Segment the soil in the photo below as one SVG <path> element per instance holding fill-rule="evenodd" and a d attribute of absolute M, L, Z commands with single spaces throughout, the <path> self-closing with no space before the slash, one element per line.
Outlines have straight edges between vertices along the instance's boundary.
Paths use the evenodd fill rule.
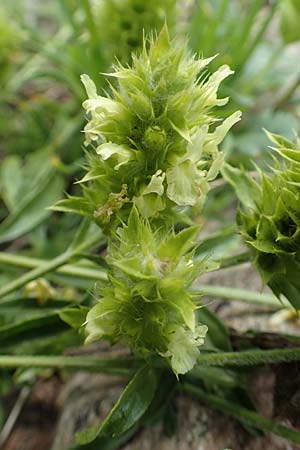
<path fill-rule="evenodd" d="M 3 445 L 1 450 L 46 450 L 50 449 L 54 438 L 55 426 L 59 416 L 60 410 L 57 400 L 60 392 L 63 386 L 63 382 L 58 375 L 54 374 L 47 378 L 38 380 L 24 406 L 13 430 L 9 437 Z M 12 407 L 18 396 L 16 391 L 4 400 L 6 405 Z"/>

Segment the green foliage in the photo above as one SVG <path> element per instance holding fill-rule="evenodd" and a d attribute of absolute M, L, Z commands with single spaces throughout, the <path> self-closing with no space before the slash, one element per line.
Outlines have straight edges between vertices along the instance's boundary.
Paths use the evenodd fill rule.
<path fill-rule="evenodd" d="M 10 71 L 14 53 L 17 51 L 20 39 L 19 31 L 17 29 L 16 25 L 3 8 L 4 7 L 0 7 L 0 87 L 5 83 Z"/>
<path fill-rule="evenodd" d="M 262 14 L 263 0 L 255 0 L 250 2 L 243 0 L 238 2 L 226 0 L 196 0 L 193 5 L 192 12 L 187 28 L 191 41 L 191 46 L 194 51 L 202 51 L 204 55 L 219 54 L 221 63 L 229 65 L 236 73 L 225 82 L 222 90 L 231 95 L 233 101 L 245 110 L 250 106 L 252 91 L 258 88 L 254 85 L 249 89 L 248 83 L 252 81 L 248 77 L 248 64 L 257 62 L 255 53 L 263 43 L 263 39 L 270 24 L 276 9 L 275 4 L 266 6 Z"/>
<path fill-rule="evenodd" d="M 63 189 L 63 179 L 55 170 L 50 161 L 50 157 L 49 152 L 43 150 L 28 157 L 23 165 L 21 159 L 15 156 L 8 157 L 2 165 L 0 175 L 1 196 L 7 207 L 10 213 L 0 226 L 0 242 L 5 242 L 17 238 L 23 234 L 33 229 L 50 215 L 50 211 L 46 209 L 48 207 L 61 196 Z"/>
<path fill-rule="evenodd" d="M 102 24 L 110 24 L 110 26 L 101 26 L 100 35 L 105 50 L 106 58 L 110 63 L 113 54 L 123 65 L 131 61 L 132 52 L 136 52 L 141 50 L 143 45 L 143 33 L 147 35 L 151 32 L 160 30 L 164 24 L 164 21 L 168 23 L 169 28 L 175 27 L 176 19 L 176 0 L 162 0 L 159 2 L 146 2 L 142 0 L 99 0 L 96 10 L 96 22 Z"/>
<path fill-rule="evenodd" d="M 300 14 L 300 5 L 299 0 L 282 0 L 279 2 L 280 20 L 280 29 L 283 39 L 288 43 L 296 41 L 300 41 L 300 32 L 299 28 Z"/>
<path fill-rule="evenodd" d="M 266 2 L 262 0 L 194 0 L 190 15 L 185 28 L 189 36 L 191 49 L 205 56 L 219 55 L 211 64 L 212 70 L 216 70 L 219 64 L 228 64 L 235 73 L 224 81 L 220 88 L 220 95 L 230 97 L 230 101 L 223 111 L 223 115 L 228 114 L 238 108 L 243 111 L 243 118 L 239 125 L 233 129 L 225 143 L 228 151 L 228 159 L 235 165 L 243 164 L 249 170 L 251 166 L 250 160 L 254 158 L 259 167 L 264 165 L 266 156 L 263 150 L 268 143 L 261 129 L 266 128 L 276 133 L 288 136 L 293 128 L 298 130 L 299 122 L 295 117 L 295 107 L 298 103 L 297 87 L 299 83 L 295 78 L 299 68 L 292 64 L 298 60 L 299 49 L 283 45 L 276 27 L 282 16 L 290 16 L 285 22 L 286 33 L 294 33 L 299 29 L 296 10 L 300 6 L 298 0 Z"/>
<path fill-rule="evenodd" d="M 279 298 L 283 294 L 296 309 L 300 308 L 299 294 L 300 290 L 300 242 L 299 238 L 300 230 L 299 202 L 300 170 L 300 141 L 298 137 L 292 142 L 278 135 L 268 133 L 269 138 L 275 145 L 276 156 L 274 156 L 274 165 L 271 174 L 260 172 L 260 183 L 254 180 L 241 170 L 227 166 L 223 170 L 223 174 L 234 187 L 242 205 L 241 209 L 238 214 L 238 222 L 245 240 L 253 250 L 255 257 L 255 264 L 262 276 L 263 280 Z"/>

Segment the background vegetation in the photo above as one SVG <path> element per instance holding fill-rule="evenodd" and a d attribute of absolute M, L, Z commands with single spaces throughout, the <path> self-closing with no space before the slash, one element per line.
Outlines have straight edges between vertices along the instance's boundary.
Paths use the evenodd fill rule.
<path fill-rule="evenodd" d="M 0 186 L 0 345 L 0 391 L 2 396 L 13 390 L 32 385 L 45 367 L 80 368 L 84 365 L 93 370 L 133 377 L 119 403 L 131 411 L 131 422 L 121 417 L 117 408 L 100 428 L 80 437 L 76 448 L 118 448 L 153 412 L 153 401 L 161 406 L 157 419 L 164 419 L 169 403 L 164 392 L 155 391 L 162 370 L 159 361 L 152 362 L 159 372 L 143 368 L 138 358 L 119 360 L 86 359 L 63 356 L 66 350 L 82 345 L 85 337 L 81 325 L 87 310 L 94 305 L 99 286 L 106 278 L 107 264 L 105 260 L 106 237 L 96 225 L 71 214 L 54 213 L 50 208 L 67 193 L 73 195 L 80 194 L 80 186 L 74 183 L 84 175 L 85 154 L 83 130 L 86 120 L 82 102 L 87 98 L 79 76 L 84 72 L 96 82 L 98 91 L 103 96 L 112 89 L 103 73 L 110 73 L 117 59 L 125 66 L 132 63 L 131 53 L 142 51 L 143 33 L 159 32 L 166 20 L 172 37 L 187 38 L 190 52 L 206 57 L 217 55 L 210 65 L 210 72 L 227 63 L 235 73 L 222 83 L 219 97 L 230 97 L 230 102 L 220 110 L 223 119 L 238 109 L 243 113 L 241 122 L 230 131 L 222 145 L 230 165 L 251 172 L 261 169 L 268 172 L 272 157 L 268 147 L 270 142 L 263 129 L 292 139 L 300 128 L 300 5 L 298 0 L 265 1 L 261 0 L 205 0 L 145 2 L 141 0 L 98 0 L 13 1 L 2 0 L 0 7 L 0 147 L 1 151 Z M 210 350 L 203 352 L 202 365 L 213 371 L 212 382 L 207 383 L 208 373 L 197 369 L 182 382 L 180 387 L 236 417 L 235 407 L 241 408 L 238 416 L 251 432 L 270 430 L 295 442 L 299 442 L 299 432 L 293 431 L 258 416 L 241 379 L 244 375 L 240 368 L 235 371 L 210 366 L 226 366 L 229 357 L 233 366 L 299 359 L 299 347 L 286 353 L 279 348 L 267 357 L 254 348 L 246 349 L 254 352 L 251 357 L 233 351 L 229 330 L 208 307 L 199 312 L 200 321 L 208 325 Z M 236 207 L 236 194 L 230 184 L 219 177 L 214 183 L 201 216 L 192 218 L 197 223 L 214 224 L 214 233 L 205 238 L 197 254 L 199 259 L 210 253 L 220 261 L 222 267 L 237 264 L 250 258 L 231 216 L 223 212 Z M 213 296 L 247 298 L 245 292 L 214 291 L 200 284 L 199 291 Z M 274 295 L 256 293 L 249 300 L 281 306 Z M 133 391 L 143 392 L 142 407 L 135 409 Z M 7 421 L 0 402 L 0 430 Z M 110 440 L 106 437 L 118 428 L 120 435 Z M 173 388 L 175 377 L 169 382 Z"/>

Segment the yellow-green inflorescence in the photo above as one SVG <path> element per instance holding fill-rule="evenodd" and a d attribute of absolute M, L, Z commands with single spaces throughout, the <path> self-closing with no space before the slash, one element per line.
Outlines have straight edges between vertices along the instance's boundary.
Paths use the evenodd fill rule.
<path fill-rule="evenodd" d="M 195 317 L 196 305 L 190 287 L 196 277 L 217 266 L 207 261 L 196 262 L 193 257 L 198 228 L 189 227 L 178 233 L 173 230 L 179 212 L 188 207 L 201 207 L 209 188 L 209 182 L 216 177 L 223 161 L 223 153 L 217 149 L 231 126 L 239 120 L 240 112 L 235 113 L 223 121 L 216 116 L 215 107 L 225 104 L 228 100 L 216 98 L 220 82 L 232 72 L 226 65 L 210 76 L 204 71 L 211 59 L 198 59 L 190 55 L 185 47 L 170 41 L 166 26 L 157 39 L 151 38 L 146 42 L 140 55 L 132 57 L 132 67 L 116 66 L 111 76 L 117 80 L 117 86 L 111 86 L 111 94 L 105 97 L 98 94 L 95 85 L 88 76 L 82 75 L 88 98 L 83 104 L 88 116 L 88 122 L 85 128 L 86 143 L 95 148 L 88 158 L 87 173 L 81 181 L 84 197 L 71 197 L 58 203 L 55 209 L 72 211 L 87 216 L 103 227 L 108 237 L 108 282 L 102 287 L 100 300 L 88 313 L 86 322 L 87 342 L 102 338 L 127 343 L 132 350 L 143 356 L 157 354 L 167 359 L 176 374 L 186 373 L 195 363 L 207 329 L 205 325 L 197 324 Z"/>
<path fill-rule="evenodd" d="M 278 297 L 285 296 L 296 309 L 300 309 L 300 176 L 300 140 L 298 136 L 293 142 L 278 135 L 268 133 L 269 137 L 275 146 L 274 166 L 269 174 L 263 173 L 258 169 L 260 176 L 260 181 L 252 178 L 243 171 L 227 166 L 223 170 L 224 175 L 234 186 L 242 204 L 238 214 L 238 222 L 241 228 L 242 235 L 252 250 L 255 256 L 254 263 L 261 274 L 263 280 L 273 291 Z"/>
<path fill-rule="evenodd" d="M 176 234 L 172 230 L 167 234 L 158 229 L 153 231 L 147 220 L 142 218 L 134 207 L 130 214 L 127 225 L 120 227 L 110 241 L 107 261 L 109 265 L 109 283 L 103 286 L 100 300 L 88 313 L 86 323 L 87 343 L 104 337 L 114 342 L 123 341 L 134 351 L 144 356 L 158 354 L 168 359 L 174 372 L 178 374 L 184 373 L 191 369 L 195 363 L 199 352 L 198 346 L 203 345 L 207 327 L 196 323 L 195 316 L 196 307 L 193 295 L 188 289 L 195 278 L 209 270 L 216 269 L 217 264 L 206 260 L 194 263 L 193 254 L 195 247 L 195 239 L 199 231 L 198 227 L 190 227 Z"/>
<path fill-rule="evenodd" d="M 205 71 L 211 59 L 196 59 L 189 54 L 186 48 L 171 42 L 165 26 L 156 41 L 151 37 L 149 50 L 145 46 L 140 56 L 133 56 L 132 67 L 116 66 L 111 76 L 118 80 L 117 88 L 111 87 L 111 95 L 106 97 L 98 95 L 93 81 L 86 75 L 81 76 L 89 98 L 83 104 L 89 118 L 85 128 L 86 144 L 93 144 L 95 151 L 89 155 L 89 165 L 87 173 L 81 181 L 84 194 L 83 198 L 72 197 L 59 203 L 56 208 L 76 212 L 94 219 L 101 226 L 112 225 L 112 221 L 126 220 L 134 204 L 143 218 L 154 218 L 160 216 L 163 211 L 170 217 L 176 206 L 201 206 L 206 198 L 210 182 L 216 177 L 223 161 L 224 154 L 217 149 L 231 126 L 240 119 L 240 112 L 236 112 L 222 122 L 218 117 L 214 108 L 225 104 L 229 99 L 217 99 L 217 93 L 220 82 L 232 73 L 228 66 L 223 66 L 209 77 Z"/>

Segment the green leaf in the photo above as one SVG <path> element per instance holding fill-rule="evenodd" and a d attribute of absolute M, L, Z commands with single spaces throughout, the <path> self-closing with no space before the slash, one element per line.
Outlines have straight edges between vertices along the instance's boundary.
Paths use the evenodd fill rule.
<path fill-rule="evenodd" d="M 0 227 L 0 243 L 9 241 L 15 239 L 31 230 L 46 219 L 50 215 L 50 211 L 47 208 L 55 202 L 61 197 L 63 190 L 64 182 L 62 177 L 56 174 L 52 174 L 52 176 L 48 178 L 47 182 L 43 187 L 43 189 L 38 191 L 35 196 L 29 196 L 33 198 L 27 198 L 27 201 L 20 203 L 19 207 L 15 209 L 13 213 L 9 215 L 5 221 L 3 221 Z M 29 187 L 24 188 L 24 192 L 31 192 Z"/>
<path fill-rule="evenodd" d="M 240 374 L 227 368 L 219 367 L 210 367 L 197 365 L 189 372 L 188 377 L 192 379 L 200 379 L 204 383 L 206 387 L 213 388 L 216 386 L 219 386 L 224 389 L 229 388 L 242 388 L 246 389 L 245 383 Z"/>
<path fill-rule="evenodd" d="M 82 339 L 77 330 L 68 329 L 62 324 L 57 326 L 54 325 L 50 326 L 44 326 L 38 330 L 38 334 L 34 328 L 31 333 L 30 329 L 25 334 L 12 339 L 7 339 L 5 342 L 1 343 L 1 350 L 2 354 L 17 355 L 33 355 L 37 354 L 50 355 L 61 354 L 66 348 L 73 347 L 71 348 L 77 347 L 83 344 Z M 31 368 L 31 363 L 26 366 Z M 18 363 L 15 367 L 19 367 Z"/>
<path fill-rule="evenodd" d="M 76 249 L 76 247 L 82 244 L 82 243 L 87 237 L 90 231 L 91 226 L 91 222 L 88 218 L 83 218 L 81 222 L 76 231 L 74 238 L 69 247 L 72 249 Z"/>
<path fill-rule="evenodd" d="M 85 198 L 83 197 L 78 197 L 70 196 L 66 199 L 60 200 L 52 206 L 51 205 L 51 210 L 56 211 L 65 212 L 69 212 L 81 215 L 82 216 L 91 217 L 93 213 L 90 202 Z"/>
<path fill-rule="evenodd" d="M 136 425 L 148 409 L 151 403 L 155 393 L 157 385 L 157 376 L 153 369 L 147 365 L 142 368 L 136 373 L 123 392 L 118 401 L 100 427 L 94 427 L 76 435 L 77 442 L 81 445 L 72 449 L 94 450 L 98 449 L 105 450 L 108 448 L 107 444 L 111 440 L 118 439 Z"/>
<path fill-rule="evenodd" d="M 146 413 L 143 417 L 142 421 L 142 425 L 148 427 L 154 426 L 160 422 L 165 419 L 169 411 L 168 410 L 174 396 L 174 392 L 177 387 L 177 380 L 171 371 L 167 369 L 168 370 L 162 370 L 158 379 L 158 384 L 156 392 L 152 402 Z"/>
<path fill-rule="evenodd" d="M 268 282 L 268 285 L 279 299 L 281 299 L 282 295 L 286 297 L 291 304 L 296 310 L 300 310 L 300 292 L 297 286 L 292 282 L 284 275 L 278 273 L 272 276 Z"/>
<path fill-rule="evenodd" d="M 84 218 L 81 223 L 77 230 L 73 240 L 71 244 L 70 245 L 70 249 L 75 250 L 79 247 L 83 245 L 83 243 L 92 237 L 96 232 L 99 233 L 99 227 L 97 226 L 93 223 L 91 223 L 89 219 L 85 218 Z M 82 255 L 83 258 L 88 257 L 88 253 L 87 255 Z M 101 239 L 99 235 L 99 243 Z"/>
<path fill-rule="evenodd" d="M 7 206 L 10 211 L 14 211 L 16 209 L 18 202 L 18 194 L 20 187 L 22 183 L 22 177 L 21 160 L 16 156 L 11 156 L 4 159 L 1 170 L 0 178 L 0 182 L 2 197 Z"/>
<path fill-rule="evenodd" d="M 13 338 L 19 338 L 24 340 L 25 336 L 25 332 L 31 333 L 34 329 L 36 333 L 41 334 L 46 326 L 56 326 L 61 324 L 62 328 L 67 328 L 59 318 L 59 310 L 64 308 L 67 303 L 63 301 L 51 301 L 51 306 L 38 306 L 35 300 L 23 298 L 21 299 L 13 300 L 4 304 L 0 304 L 0 341 L 3 342 Z"/>

